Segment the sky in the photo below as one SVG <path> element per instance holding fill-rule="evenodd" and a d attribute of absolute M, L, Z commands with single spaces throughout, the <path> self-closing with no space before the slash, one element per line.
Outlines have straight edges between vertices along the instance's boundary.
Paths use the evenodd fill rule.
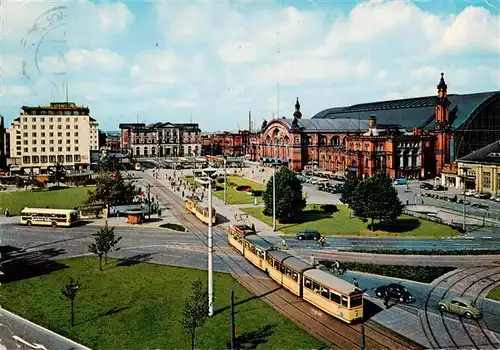
<path fill-rule="evenodd" d="M 250 110 L 257 127 L 276 115 L 292 117 L 295 101 L 299 97 L 304 118 L 309 118 L 323 109 L 381 100 L 434 95 L 441 71 L 445 73 L 449 93 L 469 93 L 500 90 L 500 2 L 496 0 L 361 1 L 331 0 L 274 1 L 262 0 L 162 1 L 2 0 L 1 4 L 0 111 L 8 125 L 19 113 L 21 105 L 36 106 L 65 100 L 90 107 L 92 115 L 104 131 L 118 130 L 118 123 L 198 122 L 203 131 L 248 129 L 248 115 Z"/>

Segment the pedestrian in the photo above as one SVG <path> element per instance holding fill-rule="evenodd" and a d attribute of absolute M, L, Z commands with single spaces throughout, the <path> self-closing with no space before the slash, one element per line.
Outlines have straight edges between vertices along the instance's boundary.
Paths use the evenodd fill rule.
<path fill-rule="evenodd" d="M 389 307 L 389 300 L 390 300 L 388 295 L 386 294 L 385 293 L 384 300 L 384 305 L 386 308 L 387 310 Z"/>
<path fill-rule="evenodd" d="M 185 194 L 183 190 L 182 192 L 182 197 L 184 197 L 184 193 Z"/>
<path fill-rule="evenodd" d="M 253 232 L 256 232 L 254 223 L 252 223 L 251 227 Z"/>
<path fill-rule="evenodd" d="M 359 288 L 359 284 L 356 278 L 354 276 L 353 281 L 353 285 L 357 288 Z"/>
<path fill-rule="evenodd" d="M 313 255 L 311 255 L 309 259 L 309 264 L 313 266 L 315 265 L 315 259 Z"/>
<path fill-rule="evenodd" d="M 161 217 L 161 210 L 159 207 L 157 214 L 158 212 L 158 217 Z"/>
<path fill-rule="evenodd" d="M 5 217 L 9 217 L 9 212 L 8 208 L 6 208 L 5 213 Z"/>

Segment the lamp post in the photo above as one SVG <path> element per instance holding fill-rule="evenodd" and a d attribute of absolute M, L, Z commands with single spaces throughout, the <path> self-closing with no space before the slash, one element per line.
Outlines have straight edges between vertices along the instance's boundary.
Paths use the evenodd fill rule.
<path fill-rule="evenodd" d="M 462 168 L 463 173 L 461 177 L 463 185 L 463 210 L 462 214 L 463 216 L 463 220 L 462 224 L 464 232 L 466 231 L 466 185 L 467 173 L 469 169 L 470 168 Z"/>
<path fill-rule="evenodd" d="M 196 178 L 196 180 L 205 184 L 208 180 L 208 217 L 209 221 L 208 226 L 208 304 L 209 308 L 208 315 L 209 317 L 213 316 L 214 312 L 214 303 L 213 280 L 213 242 L 212 219 L 212 214 L 213 210 L 212 205 L 212 177 L 218 169 L 206 168 L 201 171 L 206 176 L 206 181 L 202 178 Z M 196 169 L 194 169 L 193 173 L 195 177 L 197 175 Z"/>
<path fill-rule="evenodd" d="M 223 156 L 224 174 L 224 204 L 227 205 L 227 156 L 225 155 Z"/>

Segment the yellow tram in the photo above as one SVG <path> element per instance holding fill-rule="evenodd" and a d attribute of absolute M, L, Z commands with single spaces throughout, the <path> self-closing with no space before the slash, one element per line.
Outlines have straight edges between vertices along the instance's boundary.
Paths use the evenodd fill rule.
<path fill-rule="evenodd" d="M 208 225 L 209 221 L 209 215 L 208 206 L 205 205 L 194 198 L 188 198 L 185 203 L 185 205 L 186 209 L 198 218 L 199 220 Z M 212 224 L 216 224 L 217 220 L 216 216 L 216 212 L 214 208 L 212 208 Z"/>
<path fill-rule="evenodd" d="M 250 226 L 244 225 L 230 225 L 229 227 L 228 234 L 227 238 L 229 243 L 238 251 L 244 256 L 244 250 L 243 239 L 246 235 L 251 234 L 255 234 L 255 232 Z"/>
<path fill-rule="evenodd" d="M 284 288 L 325 312 L 347 323 L 363 319 L 363 291 L 352 284 L 325 271 L 319 269 L 285 252 L 275 249 L 273 245 L 256 234 L 246 225 L 238 226 L 233 224 L 228 231 L 228 242 L 248 260 L 260 269 L 268 273 L 271 278 Z"/>
<path fill-rule="evenodd" d="M 255 265 L 255 266 L 264 271 L 267 271 L 267 253 L 275 248 L 267 241 L 263 239 L 259 236 L 255 234 L 249 234 L 244 236 L 242 240 L 244 248 L 243 249 L 243 253 L 244 257 Z"/>
<path fill-rule="evenodd" d="M 317 269 L 310 269 L 303 272 L 303 299 L 329 314 L 351 324 L 354 320 L 363 320 L 363 292 L 350 283 L 339 278 L 327 272 Z"/>

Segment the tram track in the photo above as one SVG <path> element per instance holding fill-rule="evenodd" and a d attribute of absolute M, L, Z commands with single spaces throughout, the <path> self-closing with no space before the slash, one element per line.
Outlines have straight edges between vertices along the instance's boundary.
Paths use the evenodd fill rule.
<path fill-rule="evenodd" d="M 334 319 L 303 300 L 294 296 L 283 288 L 275 293 L 271 293 L 276 287 L 276 283 L 267 277 L 263 279 L 255 276 L 255 267 L 245 260 L 250 268 L 245 267 L 229 254 L 218 244 L 214 243 L 214 247 L 217 247 L 224 256 L 217 255 L 228 267 L 232 271 L 232 275 L 245 287 L 257 295 L 266 295 L 262 298 L 280 313 L 286 316 L 299 326 L 317 338 L 322 340 L 334 348 L 347 349 L 360 348 L 361 330 L 359 325 L 349 325 Z M 387 329 L 371 321 L 364 323 L 365 328 L 371 331 L 369 335 L 365 335 L 366 347 L 370 349 L 386 348 L 391 349 L 421 349 L 421 346 L 402 336 L 395 336 L 394 332 L 390 331 L 391 337 L 387 336 Z M 166 186 L 162 184 L 157 180 L 152 178 L 151 181 L 156 184 L 155 188 L 177 204 L 180 209 L 176 208 L 175 212 L 185 225 L 191 228 L 190 232 L 197 237 L 204 246 L 208 246 L 206 238 L 206 226 L 192 215 L 185 216 L 184 203 Z M 325 318 L 324 322 L 304 311 L 304 306 Z M 213 233 L 225 242 L 227 237 L 214 228 Z M 235 268 L 235 266 L 245 272 L 248 277 L 241 275 Z M 334 321 L 334 326 L 326 323 Z M 340 324 L 343 330 L 338 329 Z M 296 300 L 290 301 L 291 297 Z M 310 326 L 315 324 L 316 327 Z"/>
<path fill-rule="evenodd" d="M 452 283 L 447 286 L 441 294 L 439 299 L 435 300 L 438 304 L 440 300 L 444 299 L 451 289 L 461 282 L 469 277 L 488 271 L 491 267 L 474 268 L 475 272 L 469 272 L 462 276 L 459 275 L 465 271 L 461 270 L 458 270 L 447 276 L 447 278 L 438 282 L 429 292 L 426 299 L 424 307 L 424 320 L 420 319 L 421 325 L 430 344 L 434 348 L 449 348 L 449 344 L 456 348 L 463 348 L 464 344 L 458 344 L 457 340 L 450 330 L 450 327 L 446 320 L 447 318 L 454 321 L 458 321 L 472 344 L 466 346 L 474 346 L 475 348 L 482 349 L 480 348 L 486 344 L 478 344 L 478 342 L 470 332 L 461 317 L 456 318 L 452 317 L 446 317 L 440 310 L 439 317 L 440 323 L 443 327 L 450 342 L 446 341 L 438 340 L 436 333 L 433 329 L 429 316 L 430 312 L 430 302 L 434 295 L 434 293 L 442 284 L 447 282 L 452 278 Z M 460 296 L 462 296 L 477 283 L 478 283 L 479 279 L 467 285 L 466 288 L 461 292 Z M 478 326 L 485 337 L 487 342 L 495 349 L 495 346 L 489 338 L 479 323 Z M 499 272 L 494 272 L 496 273 L 488 274 L 479 280 L 500 274 Z M 456 280 L 454 280 L 455 277 L 460 277 Z M 475 301 L 476 301 L 479 296 L 478 294 Z M 495 266 L 494 268 L 499 268 Z"/>

